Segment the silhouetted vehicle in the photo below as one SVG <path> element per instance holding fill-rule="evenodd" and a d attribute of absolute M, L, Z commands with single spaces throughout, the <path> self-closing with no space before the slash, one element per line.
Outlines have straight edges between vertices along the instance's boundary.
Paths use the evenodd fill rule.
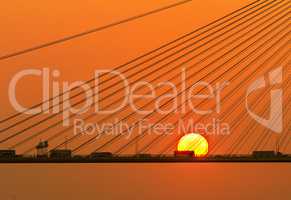
<path fill-rule="evenodd" d="M 136 154 L 135 157 L 144 158 L 150 158 L 153 156 L 150 154 Z"/>
<path fill-rule="evenodd" d="M 110 152 L 93 152 L 95 153 L 91 153 L 89 157 L 91 159 L 102 158 L 111 157 L 114 155 Z"/>
<path fill-rule="evenodd" d="M 70 159 L 72 154 L 72 151 L 70 150 L 64 149 L 66 150 L 51 150 L 50 153 L 50 158 L 55 159 Z"/>
<path fill-rule="evenodd" d="M 255 151 L 252 153 L 253 157 L 258 158 L 272 158 L 277 156 L 278 155 L 282 155 L 280 154 L 282 153 L 278 154 L 274 151 Z"/>
<path fill-rule="evenodd" d="M 175 157 L 193 157 L 194 155 L 194 151 L 175 151 L 174 153 Z"/>
<path fill-rule="evenodd" d="M 16 153 L 15 150 L 0 150 L 0 158 L 15 158 L 16 157 Z"/>
<path fill-rule="evenodd" d="M 82 160 L 86 159 L 86 156 L 78 155 L 74 155 L 73 158 L 75 160 Z"/>

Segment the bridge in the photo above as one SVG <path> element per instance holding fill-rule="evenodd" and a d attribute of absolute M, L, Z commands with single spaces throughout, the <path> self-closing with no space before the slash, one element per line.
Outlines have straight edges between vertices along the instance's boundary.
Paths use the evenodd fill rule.
<path fill-rule="evenodd" d="M 124 94 L 125 87 L 119 77 L 107 72 L 100 74 L 98 84 L 100 90 L 96 91 L 96 78 L 88 79 L 83 85 L 90 87 L 77 86 L 38 103 L 26 110 L 9 115 L 0 121 L 0 146 L 4 162 L 198 162 L 216 162 L 291 161 L 290 150 L 291 134 L 290 95 L 291 91 L 290 86 L 290 0 L 257 0 L 202 27 L 198 28 L 116 67 L 112 70 L 125 76 L 129 87 L 137 86 L 141 82 L 149 83 L 154 86 L 155 97 L 150 97 L 151 88 L 144 84 L 136 88 L 140 97 L 126 102 L 124 106 L 113 113 L 107 114 L 95 112 L 97 103 L 103 110 L 114 109 L 123 102 L 127 94 Z M 187 122 L 211 126 L 210 130 L 201 130 L 201 134 L 205 135 L 209 144 L 209 152 L 205 158 L 179 157 L 173 155 L 179 140 L 185 134 L 197 131 L 194 126 L 187 126 Z M 9 59 L 71 40 L 79 39 L 111 27 L 117 27 L 134 20 L 141 20 L 149 15 L 153 15 L 180 6 L 185 6 L 192 1 L 185 1 L 161 8 L 111 24 L 13 53 L 1 56 L 0 61 Z M 190 94 L 209 94 L 209 87 L 192 87 L 202 82 L 214 87 L 227 81 L 222 90 L 214 91 L 214 98 L 193 98 Z M 254 115 L 267 119 L 271 112 L 271 106 L 282 107 L 282 113 L 275 113 L 268 127 L 254 119 Z M 247 90 L 259 79 L 266 83 L 247 97 Z M 153 133 L 156 127 L 162 124 L 170 124 L 171 128 L 158 133 Z M 74 107 L 83 106 L 86 112 L 69 113 L 71 108 L 65 105 Z M 42 106 L 42 112 L 29 115 L 24 113 Z M 199 114 L 193 111 L 193 107 L 202 110 L 213 110 L 208 114 Z M 45 156 L 48 152 L 60 153 L 60 159 Z M 282 91 L 281 96 L 271 99 L 270 94 L 274 91 Z M 282 124 L 281 130 L 271 129 L 277 125 L 281 118 Z M 76 120 L 85 125 L 76 131 Z M 149 124 L 145 129 L 140 130 L 141 121 Z M 172 83 L 177 90 L 170 87 L 159 83 Z M 103 124 L 112 124 L 111 130 L 103 128 Z M 37 144 L 43 144 L 43 140 L 48 144 L 36 149 Z M 176 108 L 171 112 L 162 113 L 161 111 L 171 110 L 174 104 Z M 88 96 L 95 101 L 87 105 Z M 39 149 L 44 150 L 43 156 L 39 155 Z M 186 126 L 180 130 L 181 123 Z M 228 126 L 230 132 L 224 132 Z M 137 110 L 131 106 L 133 102 Z M 270 106 L 270 99 L 274 103 Z M 126 123 L 126 127 L 119 126 Z M 92 158 L 92 154 L 98 157 Z"/>

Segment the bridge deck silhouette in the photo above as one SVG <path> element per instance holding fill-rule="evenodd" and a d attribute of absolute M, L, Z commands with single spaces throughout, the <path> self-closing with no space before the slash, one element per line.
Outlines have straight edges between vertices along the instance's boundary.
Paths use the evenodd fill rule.
<path fill-rule="evenodd" d="M 247 163 L 260 162 L 264 163 L 268 162 L 273 163 L 278 163 L 291 162 L 291 155 L 287 155 L 279 157 L 260 158 L 256 158 L 252 156 L 248 155 L 228 156 L 223 155 L 219 155 L 208 157 L 201 158 L 187 157 L 176 157 L 172 155 L 157 156 L 153 155 L 150 157 L 141 157 L 129 155 L 125 156 L 107 157 L 94 158 L 84 157 L 75 157 L 64 159 L 46 158 L 42 158 L 32 157 L 28 158 L 20 157 L 12 159 L 0 159 L 0 163 L 179 163 L 183 162 L 204 163 L 211 163 L 215 162 L 222 163 L 232 163 L 230 162 Z"/>

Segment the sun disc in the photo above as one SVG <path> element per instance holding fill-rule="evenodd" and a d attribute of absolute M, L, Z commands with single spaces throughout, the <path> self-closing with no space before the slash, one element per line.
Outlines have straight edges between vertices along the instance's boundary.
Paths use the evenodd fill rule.
<path fill-rule="evenodd" d="M 203 157 L 207 155 L 208 151 L 208 143 L 207 141 L 202 135 L 194 133 L 190 133 L 192 134 L 188 134 L 182 137 L 179 141 L 177 148 L 178 151 L 193 151 L 195 156 L 198 157 Z"/>

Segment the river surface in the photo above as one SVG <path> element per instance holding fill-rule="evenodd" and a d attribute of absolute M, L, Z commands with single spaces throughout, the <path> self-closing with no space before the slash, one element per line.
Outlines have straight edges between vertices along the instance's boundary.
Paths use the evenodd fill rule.
<path fill-rule="evenodd" d="M 282 163 L 278 164 L 268 163 L 252 164 L 254 163 L 216 163 L 187 163 L 159 164 L 65 164 L 59 165 L 53 164 L 47 165 L 0 165 L 0 188 L 1 200 L 59 200 L 68 199 L 72 200 L 87 199 L 109 200 L 116 199 L 122 199 L 126 200 L 130 199 L 139 200 L 166 199 L 172 200 L 195 199 L 215 199 L 256 200 L 260 199 L 265 200 L 273 199 L 280 200 L 291 200 L 291 163 Z"/>

